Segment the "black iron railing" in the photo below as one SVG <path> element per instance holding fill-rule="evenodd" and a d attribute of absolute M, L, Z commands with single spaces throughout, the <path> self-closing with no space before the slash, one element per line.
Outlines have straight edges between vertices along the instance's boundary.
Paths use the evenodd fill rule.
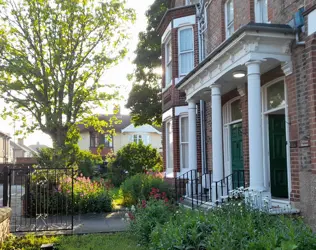
<path fill-rule="evenodd" d="M 198 207 L 207 202 L 211 201 L 211 191 L 212 175 L 210 171 L 202 175 L 201 175 L 195 170 L 191 170 L 175 178 L 175 184 L 176 200 L 178 203 L 182 203 L 189 206 L 193 209 Z"/>
<path fill-rule="evenodd" d="M 242 187 L 245 187 L 245 174 L 244 170 L 235 170 L 237 171 L 233 171 L 233 173 L 225 177 L 224 179 L 217 181 L 214 182 L 215 194 L 215 200 L 216 204 L 225 202 L 225 200 L 229 200 L 230 196 L 230 195 L 232 191 Z"/>

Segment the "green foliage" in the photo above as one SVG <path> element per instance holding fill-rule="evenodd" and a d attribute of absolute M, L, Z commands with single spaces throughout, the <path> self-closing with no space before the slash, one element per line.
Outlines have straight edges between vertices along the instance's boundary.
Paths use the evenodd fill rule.
<path fill-rule="evenodd" d="M 42 244 L 53 243 L 57 241 L 57 237 L 49 237 L 49 238 L 45 236 L 39 237 L 37 237 L 33 234 L 28 234 L 24 237 L 18 237 L 13 235 L 9 235 L 9 237 L 2 243 L 0 243 L 0 249 L 5 250 L 39 250 Z"/>
<path fill-rule="evenodd" d="M 235 250 L 250 249 L 254 250 L 263 249 L 273 249 L 277 250 L 298 249 L 302 250 L 307 249 L 316 249 L 316 238 L 310 229 L 299 219 L 295 219 L 283 216 L 274 216 L 245 207 L 242 203 L 232 203 L 208 212 L 181 210 L 167 223 L 157 226 L 151 235 L 151 249 L 159 250 L 160 249 L 185 249 L 214 250 L 220 249 L 223 250 Z"/>
<path fill-rule="evenodd" d="M 162 108 L 161 97 L 162 99 L 161 91 L 160 87 L 144 83 L 143 85 L 138 84 L 134 84 L 130 93 L 126 107 L 130 109 L 132 118 L 132 121 L 135 126 L 140 126 L 146 124 L 150 124 L 158 126 L 161 126 L 162 114 L 161 110 Z"/>
<path fill-rule="evenodd" d="M 37 176 L 37 182 L 33 181 L 34 184 L 30 185 L 29 191 L 22 197 L 28 201 L 22 204 L 27 204 L 28 207 L 24 207 L 25 214 L 30 217 L 34 217 L 36 214 L 36 210 L 42 211 L 46 211 L 50 214 L 72 214 L 73 211 L 76 214 L 83 214 L 93 212 L 97 213 L 100 212 L 110 212 L 112 209 L 112 198 L 108 190 L 112 188 L 112 184 L 108 181 L 101 179 L 98 181 L 93 181 L 88 177 L 79 176 L 73 180 L 69 177 L 65 176 L 61 177 L 58 184 L 52 180 L 48 182 L 48 185 L 43 185 L 39 186 L 38 183 L 40 176 Z M 72 198 L 72 181 L 73 183 L 73 201 Z M 47 200 L 47 196 L 49 196 L 49 200 Z"/>
<path fill-rule="evenodd" d="M 173 215 L 175 211 L 175 208 L 169 201 L 166 197 L 166 194 L 155 188 L 148 201 L 143 200 L 139 202 L 138 206 L 132 208 L 129 214 L 128 214 L 130 222 L 130 231 L 138 241 L 141 245 L 147 245 L 150 241 L 150 237 L 151 233 L 155 228 L 156 226 L 161 225 L 167 222 Z"/>
<path fill-rule="evenodd" d="M 112 209 L 112 199 L 109 190 L 112 186 L 111 182 L 101 179 L 98 181 L 93 181 L 88 177 L 80 176 L 75 179 L 73 184 L 74 212 L 80 214 L 93 212 L 97 213 L 104 212 L 110 212 Z M 70 195 L 69 190 L 71 190 L 71 178 L 65 178 L 62 182 L 59 192 L 66 196 L 66 197 Z"/>
<path fill-rule="evenodd" d="M 161 67 L 161 40 L 157 28 L 164 14 L 170 6 L 171 2 L 170 0 L 156 0 L 150 7 L 146 14 L 148 23 L 146 31 L 139 34 L 139 42 L 136 51 L 136 57 L 134 61 L 136 68 L 135 72 L 130 76 L 130 80 L 134 80 L 134 85 L 130 94 L 126 107 L 131 110 L 132 120 L 135 125 L 151 124 L 160 125 L 162 114 L 161 108 L 162 104 L 161 99 L 161 92 L 160 83 L 161 75 L 157 74 L 157 69 Z"/>
<path fill-rule="evenodd" d="M 64 152 L 78 141 L 77 122 L 83 123 L 87 126 L 95 126 L 97 130 L 108 124 L 104 121 L 98 121 L 97 117 L 92 115 L 92 111 L 103 106 L 117 95 L 116 91 L 109 85 L 100 84 L 99 80 L 106 69 L 111 67 L 126 55 L 126 40 L 130 24 L 134 19 L 134 11 L 126 7 L 124 0 L 101 1 L 93 0 L 69 0 L 65 1 L 57 0 L 46 1 L 28 0 L 8 0 L 0 2 L 0 18 L 1 22 L 0 35 L 0 97 L 8 104 L 5 109 L 1 110 L 3 118 L 9 116 L 22 123 L 22 131 L 31 132 L 38 129 L 52 137 L 54 149 L 59 149 Z"/>
<path fill-rule="evenodd" d="M 109 156 L 107 160 L 108 160 L 109 175 L 112 182 L 115 186 L 119 186 L 125 179 L 134 175 L 138 173 L 144 173 L 150 170 L 162 171 L 162 158 L 158 151 L 150 145 L 145 145 L 141 142 L 139 143 L 132 143 L 128 144 L 122 148 L 117 152 L 116 156 Z"/>
<path fill-rule="evenodd" d="M 7 250 L 38 250 L 42 244 L 51 243 L 56 243 L 58 250 L 88 250 L 92 249 L 103 250 L 112 250 L 117 249 L 134 250 L 136 249 L 143 250 L 147 249 L 140 246 L 138 246 L 136 241 L 126 233 L 116 233 L 114 234 L 96 234 L 69 236 L 48 237 L 44 236 L 37 237 L 32 234 L 29 234 L 24 237 L 18 237 L 11 235 L 4 243 L 0 243 L 0 249 Z"/>
<path fill-rule="evenodd" d="M 122 183 L 121 187 L 123 198 L 123 204 L 126 206 L 136 205 L 140 200 L 148 200 L 153 188 L 157 189 L 166 194 L 169 199 L 172 199 L 172 191 L 168 183 L 164 182 L 163 179 L 151 176 L 144 174 L 137 174 L 127 179 Z"/>

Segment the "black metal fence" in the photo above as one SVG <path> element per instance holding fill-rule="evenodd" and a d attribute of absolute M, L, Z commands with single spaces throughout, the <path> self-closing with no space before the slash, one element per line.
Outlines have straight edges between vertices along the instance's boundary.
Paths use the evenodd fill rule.
<path fill-rule="evenodd" d="M 212 172 L 210 171 L 202 175 L 197 172 L 197 170 L 189 170 L 189 171 L 175 178 L 175 183 L 176 201 L 183 204 L 191 207 L 192 209 L 200 207 L 204 204 L 208 202 L 212 202 L 218 204 L 230 200 L 231 192 L 245 186 L 245 170 L 239 170 L 233 171 L 233 173 L 218 181 L 213 181 L 212 176 Z"/>
<path fill-rule="evenodd" d="M 49 168 L 29 167 L 17 168 L 11 167 L 3 169 L 3 205 L 12 207 L 12 213 L 10 225 L 11 232 L 25 232 L 48 231 L 73 230 L 73 182 L 74 170 L 71 168 Z"/>

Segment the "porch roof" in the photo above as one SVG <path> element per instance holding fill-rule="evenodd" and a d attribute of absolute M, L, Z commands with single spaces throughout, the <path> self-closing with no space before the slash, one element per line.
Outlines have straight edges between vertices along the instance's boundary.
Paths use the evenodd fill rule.
<path fill-rule="evenodd" d="M 238 29 L 231 37 L 226 40 L 219 46 L 207 57 L 187 75 L 178 81 L 176 87 L 192 94 L 192 89 L 188 92 L 189 83 L 195 81 L 198 77 L 199 86 L 194 86 L 194 90 L 198 88 L 202 85 L 206 78 L 208 82 L 213 80 L 216 81 L 220 78 L 213 76 L 217 75 L 221 76 L 233 68 L 230 66 L 237 67 L 244 64 L 245 60 L 237 61 L 241 58 L 248 54 L 248 61 L 258 59 L 261 57 L 250 57 L 251 52 L 258 52 L 259 45 L 269 45 L 259 53 L 263 54 L 266 53 L 268 58 L 272 58 L 279 61 L 288 60 L 290 52 L 289 46 L 295 37 L 295 30 L 288 25 L 277 24 L 250 23 Z M 276 48 L 279 49 L 281 48 L 280 53 L 276 53 Z M 224 70 L 221 65 L 226 65 Z M 205 71 L 208 76 L 209 77 L 205 77 Z M 215 69 L 213 65 L 217 65 Z M 211 72 L 210 68 L 213 68 Z M 225 60 L 222 58 L 226 57 Z"/>

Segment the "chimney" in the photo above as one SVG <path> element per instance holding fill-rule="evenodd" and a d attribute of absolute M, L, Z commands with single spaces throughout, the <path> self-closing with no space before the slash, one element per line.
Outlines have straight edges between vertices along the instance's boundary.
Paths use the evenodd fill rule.
<path fill-rule="evenodd" d="M 18 138 L 18 145 L 24 145 L 24 139 L 22 138 Z"/>

